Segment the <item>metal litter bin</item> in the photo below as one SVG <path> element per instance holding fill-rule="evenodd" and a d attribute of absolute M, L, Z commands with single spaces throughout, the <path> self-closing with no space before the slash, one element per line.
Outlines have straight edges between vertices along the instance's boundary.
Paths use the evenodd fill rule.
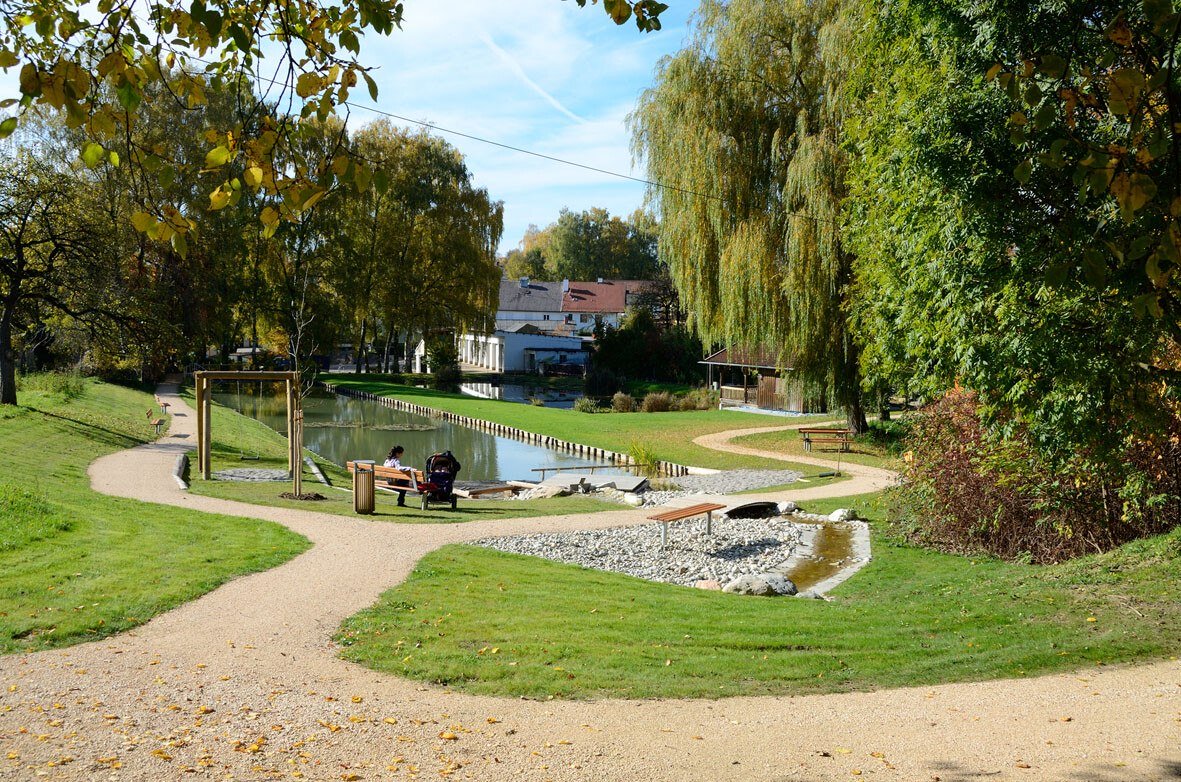
<path fill-rule="evenodd" d="M 375 479 L 374 468 L 375 462 L 371 460 L 356 460 L 354 463 L 353 484 L 354 513 L 367 515 L 373 513 L 375 508 Z"/>

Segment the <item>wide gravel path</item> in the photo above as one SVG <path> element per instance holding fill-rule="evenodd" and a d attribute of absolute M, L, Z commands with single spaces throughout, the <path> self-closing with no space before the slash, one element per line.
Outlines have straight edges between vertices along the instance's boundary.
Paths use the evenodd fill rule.
<path fill-rule="evenodd" d="M 311 538 L 314 548 L 282 566 L 235 581 L 119 637 L 62 650 L 0 657 L 0 778 L 94 780 L 263 779 L 363 780 L 413 777 L 506 780 L 822 780 L 862 777 L 897 780 L 1024 779 L 1157 780 L 1181 778 L 1181 665 L 1176 661 L 1017 680 L 823 696 L 738 698 L 714 701 L 632 701 L 544 702 L 468 696 L 376 673 L 339 660 L 329 639 L 343 618 L 375 602 L 380 593 L 403 579 L 423 554 L 446 543 L 515 532 L 588 528 L 640 522 L 650 510 L 456 525 L 402 525 L 236 503 L 183 493 L 170 476 L 173 460 L 195 439 L 193 414 L 171 389 L 163 389 L 176 414 L 169 435 L 159 442 L 101 458 L 89 470 L 95 489 L 111 494 L 198 510 L 271 519 Z M 870 489 L 876 478 L 851 465 L 852 481 L 775 495 L 800 500 Z"/>

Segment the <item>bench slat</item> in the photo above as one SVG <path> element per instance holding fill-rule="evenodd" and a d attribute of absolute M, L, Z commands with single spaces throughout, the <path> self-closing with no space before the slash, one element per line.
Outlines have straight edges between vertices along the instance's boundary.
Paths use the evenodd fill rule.
<path fill-rule="evenodd" d="M 671 510 L 648 517 L 649 519 L 658 521 L 667 522 L 676 521 L 724 509 L 725 505 L 710 503 L 704 503 L 684 508 Z"/>

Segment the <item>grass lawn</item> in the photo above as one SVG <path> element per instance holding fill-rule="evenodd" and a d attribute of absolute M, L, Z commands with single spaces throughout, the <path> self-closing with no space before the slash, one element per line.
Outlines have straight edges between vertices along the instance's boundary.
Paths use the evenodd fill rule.
<path fill-rule="evenodd" d="M 702 435 L 726 430 L 792 424 L 831 419 L 831 415 L 789 418 L 720 410 L 656 413 L 582 413 L 572 410 L 546 408 L 509 402 L 482 399 L 417 387 L 391 384 L 376 376 L 324 375 L 322 380 L 342 387 L 397 398 L 437 409 L 495 422 L 570 441 L 625 453 L 635 444 L 641 444 L 658 459 L 687 465 L 720 469 L 752 468 L 761 469 L 797 469 L 807 476 L 814 476 L 824 469 L 747 456 L 730 455 L 695 445 L 691 440 Z"/>
<path fill-rule="evenodd" d="M 885 514 L 880 496 L 809 503 L 809 510 L 824 512 L 848 504 L 875 520 L 874 562 L 836 591 L 834 602 L 742 597 L 666 585 L 469 546 L 450 546 L 426 556 L 406 582 L 384 594 L 377 605 L 347 620 L 337 636 L 346 658 L 379 670 L 477 693 L 535 697 L 694 697 L 831 692 L 1012 677 L 1176 654 L 1181 631 L 1181 530 L 1061 566 L 1041 567 L 941 554 L 888 539 L 881 521 Z"/>
<path fill-rule="evenodd" d="M 402 523 L 454 523 L 498 519 L 622 510 L 625 506 L 589 497 L 574 496 L 541 500 L 465 500 L 461 498 L 455 511 L 444 505 L 434 505 L 427 511 L 420 510 L 417 496 L 408 495 L 406 508 L 396 508 L 396 495 L 378 491 L 375 514 L 371 518 Z M 287 438 L 260 422 L 216 403 L 211 406 L 211 467 L 214 472 L 230 468 L 287 468 Z M 193 476 L 190 487 L 191 493 L 255 504 L 353 516 L 351 493 L 323 486 L 305 466 L 301 465 L 304 492 L 319 492 L 328 499 L 313 502 L 284 499 L 278 495 L 291 491 L 291 482 L 269 482 L 255 483 L 211 480 L 205 481 Z M 351 475 L 344 469 L 305 451 L 312 456 L 334 486 L 351 488 Z M 194 403 L 192 389 L 186 388 L 183 395 L 190 406 Z M 243 454 L 259 458 L 242 459 Z"/>
<path fill-rule="evenodd" d="M 151 440 L 154 436 L 144 413 L 154 403 L 151 394 L 87 380 L 77 396 L 35 391 L 21 392 L 18 407 L 0 407 L 0 573 L 0 652 L 28 651 L 91 640 L 132 628 L 241 574 L 268 569 L 307 549 L 308 541 L 276 524 L 208 514 L 104 496 L 89 489 L 87 465 L 99 456 Z"/>
<path fill-rule="evenodd" d="M 802 436 L 796 431 L 786 430 L 737 437 L 733 442 L 738 445 L 769 450 L 789 456 L 808 456 L 849 463 L 894 469 L 898 468 L 900 460 L 890 454 L 888 448 L 884 445 L 858 439 L 851 442 L 849 452 L 841 453 L 825 444 L 817 444 L 812 452 L 805 450 Z"/>

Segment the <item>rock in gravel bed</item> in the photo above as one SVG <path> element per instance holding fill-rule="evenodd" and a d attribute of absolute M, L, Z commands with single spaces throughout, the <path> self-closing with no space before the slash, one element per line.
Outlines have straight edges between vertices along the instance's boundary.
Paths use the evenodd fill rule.
<path fill-rule="evenodd" d="M 706 535 L 703 522 L 671 524 L 669 528 L 669 546 L 662 549 L 660 543 L 661 524 L 649 524 L 619 528 L 480 539 L 477 544 L 503 551 L 541 557 L 560 562 L 625 574 L 654 581 L 690 586 L 703 582 L 729 583 L 743 576 L 778 574 L 783 594 L 794 594 L 794 588 L 778 570 L 784 567 L 800 541 L 803 527 L 784 518 L 766 519 L 714 520 L 714 535 Z"/>

